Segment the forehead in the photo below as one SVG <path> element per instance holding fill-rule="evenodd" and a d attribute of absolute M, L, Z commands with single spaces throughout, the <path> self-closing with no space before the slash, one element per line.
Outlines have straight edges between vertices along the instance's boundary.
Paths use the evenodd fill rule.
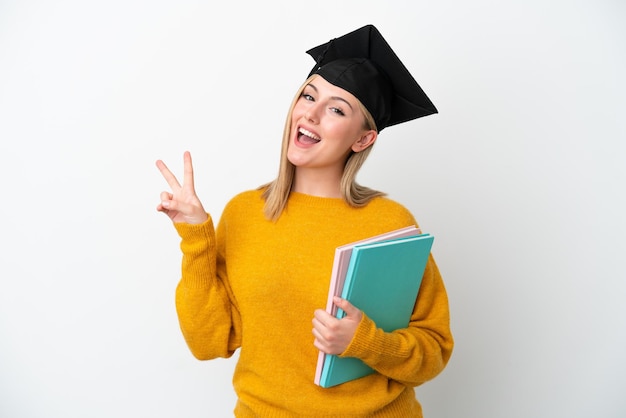
<path fill-rule="evenodd" d="M 311 80 L 307 86 L 317 91 L 320 95 L 327 96 L 348 102 L 355 108 L 358 106 L 359 101 L 353 94 L 342 88 L 334 85 L 327 81 L 321 76 L 317 75 Z"/>

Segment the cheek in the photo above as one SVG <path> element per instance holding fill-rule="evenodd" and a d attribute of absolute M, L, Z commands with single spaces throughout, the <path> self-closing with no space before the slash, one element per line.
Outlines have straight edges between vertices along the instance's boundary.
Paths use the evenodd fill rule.
<path fill-rule="evenodd" d="M 293 121 L 298 120 L 304 115 L 307 110 L 305 104 L 301 102 L 303 101 L 298 101 L 295 105 L 292 111 L 292 119 Z"/>
<path fill-rule="evenodd" d="M 358 134 L 351 126 L 347 126 L 344 124 L 340 124 L 334 127 L 334 136 L 339 144 L 341 144 L 341 147 L 350 148 L 355 140 L 358 138 Z"/>

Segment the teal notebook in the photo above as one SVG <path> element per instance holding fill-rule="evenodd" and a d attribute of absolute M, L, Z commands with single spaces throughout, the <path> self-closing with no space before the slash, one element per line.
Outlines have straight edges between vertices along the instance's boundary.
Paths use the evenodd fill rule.
<path fill-rule="evenodd" d="M 355 246 L 352 251 L 341 298 L 346 299 L 361 310 L 381 328 L 387 332 L 407 327 L 415 304 L 425 267 L 428 261 L 434 238 L 430 233 L 414 236 Z M 343 358 L 333 355 L 327 355 L 323 365 L 320 381 L 321 387 L 330 387 L 371 374 L 373 370 L 359 359 L 347 357 Z M 342 318 L 346 313 L 338 309 L 337 317 Z"/>

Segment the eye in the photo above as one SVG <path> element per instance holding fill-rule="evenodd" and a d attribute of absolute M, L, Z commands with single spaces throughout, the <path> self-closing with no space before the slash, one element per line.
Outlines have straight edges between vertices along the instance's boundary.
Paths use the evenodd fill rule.
<path fill-rule="evenodd" d="M 340 108 L 336 107 L 332 107 L 330 108 L 331 112 L 335 113 L 341 116 L 345 116 L 345 115 L 344 111 Z"/>
<path fill-rule="evenodd" d="M 315 101 L 315 100 L 312 95 L 311 95 L 307 93 L 302 93 L 301 97 L 305 100 L 310 101 Z"/>

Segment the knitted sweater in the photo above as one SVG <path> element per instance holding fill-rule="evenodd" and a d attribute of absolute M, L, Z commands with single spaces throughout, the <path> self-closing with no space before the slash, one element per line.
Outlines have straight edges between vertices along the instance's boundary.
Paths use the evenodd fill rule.
<path fill-rule="evenodd" d="M 216 231 L 210 218 L 202 225 L 175 224 L 181 238 L 182 276 L 176 291 L 176 304 L 181 330 L 192 353 L 201 360 L 230 356 L 239 348 L 239 358 L 233 377 L 233 385 L 238 397 L 235 413 L 236 417 L 422 417 L 421 407 L 415 397 L 414 387 L 436 376 L 445 366 L 452 352 L 453 342 L 450 330 L 447 295 L 438 269 L 432 255 L 426 268 L 414 312 L 407 328 L 389 333 L 379 330 L 365 312 L 351 343 L 342 355 L 359 358 L 378 372 L 331 388 L 321 388 L 313 383 L 319 351 L 313 346 L 312 321 L 315 310 L 326 306 L 335 247 L 416 223 L 407 208 L 387 198 L 377 197 L 364 208 L 351 208 L 341 199 L 316 197 L 292 192 L 284 212 L 275 223 L 264 218 L 261 191 L 239 193 L 226 205 Z"/>

